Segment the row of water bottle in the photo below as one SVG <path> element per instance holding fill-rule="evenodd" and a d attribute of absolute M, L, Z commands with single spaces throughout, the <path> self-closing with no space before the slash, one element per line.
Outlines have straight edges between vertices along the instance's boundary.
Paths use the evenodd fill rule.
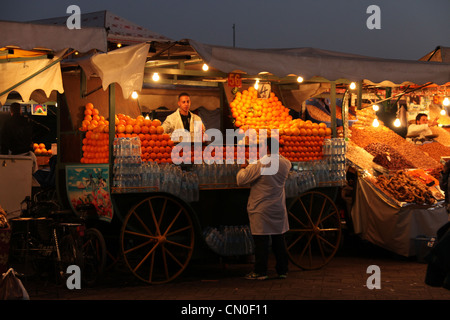
<path fill-rule="evenodd" d="M 332 138 L 328 139 L 325 139 L 323 143 L 323 152 L 324 156 L 341 156 L 341 155 L 345 156 L 347 149 L 347 144 L 345 139 L 341 138 Z"/>
<path fill-rule="evenodd" d="M 139 137 L 134 137 L 130 138 L 115 138 L 113 144 L 113 154 L 115 158 L 121 158 L 133 156 L 136 157 L 140 157 L 141 155 L 141 142 Z"/>
<path fill-rule="evenodd" d="M 312 171 L 303 171 L 299 172 L 295 171 L 290 171 L 288 178 L 285 185 L 285 191 L 286 197 L 295 197 L 299 194 L 314 188 L 316 187 L 316 182 L 315 177 Z"/>
<path fill-rule="evenodd" d="M 162 191 L 173 194 L 188 202 L 193 202 L 199 200 L 199 184 L 197 174 L 194 172 L 183 171 L 180 167 L 172 164 L 166 164 L 164 165 L 160 165 L 160 173 L 159 190 Z"/>
<path fill-rule="evenodd" d="M 347 165 L 346 161 L 347 143 L 345 139 L 341 138 L 332 138 L 324 141 L 324 152 L 325 158 L 327 162 L 329 173 L 328 179 L 332 184 L 342 186 L 345 184 L 346 176 L 346 167 Z"/>
<path fill-rule="evenodd" d="M 142 163 L 141 170 L 142 191 L 153 191 L 157 190 L 173 194 L 188 202 L 198 201 L 199 197 L 199 192 L 198 179 L 197 175 L 193 172 L 182 171 L 181 167 L 171 164 L 162 164 L 162 165 L 150 161 Z"/>
<path fill-rule="evenodd" d="M 198 177 L 200 184 L 209 184 L 232 183 L 236 183 L 236 175 L 240 168 L 240 165 L 235 163 L 227 164 L 228 163 L 220 164 L 212 163 L 214 164 L 201 163 L 203 164 L 197 164 L 193 166 L 192 171 L 196 173 Z"/>
<path fill-rule="evenodd" d="M 208 227 L 205 229 L 204 234 L 205 240 L 211 250 L 221 255 L 225 256 L 246 255 L 250 255 L 254 253 L 254 242 L 248 225 L 242 225 L 240 226 L 222 226 L 218 228 Z"/>
<path fill-rule="evenodd" d="M 140 139 L 135 137 L 136 138 L 115 138 L 113 150 L 115 158 L 114 157 L 113 174 L 113 187 L 124 188 L 140 187 L 142 183 L 141 172 L 141 168 L 142 162 L 140 150 Z"/>

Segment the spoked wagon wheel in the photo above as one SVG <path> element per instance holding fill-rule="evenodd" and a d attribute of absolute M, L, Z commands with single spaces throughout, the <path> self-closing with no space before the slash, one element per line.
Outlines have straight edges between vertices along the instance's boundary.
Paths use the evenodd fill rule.
<path fill-rule="evenodd" d="M 163 195 L 155 195 L 145 199 L 130 209 L 124 220 L 121 232 L 121 243 L 122 251 L 125 262 L 135 276 L 148 283 L 155 284 L 170 282 L 181 274 L 188 264 L 192 255 L 194 246 L 194 226 L 191 218 L 185 207 L 174 198 Z"/>
<path fill-rule="evenodd" d="M 307 270 L 318 269 L 327 264 L 333 257 L 337 251 L 340 243 L 341 235 L 341 224 L 338 209 L 332 200 L 326 195 L 320 192 L 315 191 L 311 191 L 302 194 L 293 201 L 288 208 L 288 213 L 290 229 L 286 235 L 286 239 L 289 257 L 293 264 L 303 269 Z"/>

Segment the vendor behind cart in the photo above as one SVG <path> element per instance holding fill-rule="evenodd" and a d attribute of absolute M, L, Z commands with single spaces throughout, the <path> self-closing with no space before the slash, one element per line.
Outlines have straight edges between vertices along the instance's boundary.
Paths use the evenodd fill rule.
<path fill-rule="evenodd" d="M 30 120 L 22 115 L 21 110 L 21 105 L 18 103 L 11 103 L 10 110 L 11 116 L 5 123 L 2 129 L 1 140 L 1 154 L 8 155 L 19 155 L 32 157 L 33 163 L 33 174 L 38 169 L 36 156 L 33 151 L 33 144 L 32 140 L 33 136 L 33 126 Z"/>
<path fill-rule="evenodd" d="M 178 97 L 178 109 L 173 113 L 166 118 L 162 125 L 165 133 L 172 134 L 176 130 L 185 130 L 189 132 L 191 136 L 191 141 L 197 140 L 197 134 L 201 138 L 205 131 L 205 127 L 203 123 L 201 118 L 197 115 L 193 114 L 190 110 L 191 102 L 189 93 L 183 92 Z M 172 140 L 177 140 L 176 137 L 172 137 Z"/>
<path fill-rule="evenodd" d="M 407 140 L 412 142 L 421 144 L 425 142 L 433 141 L 434 136 L 430 126 L 436 126 L 438 123 L 438 117 L 431 122 L 429 122 L 427 114 L 423 113 L 419 113 L 416 117 L 415 122 L 408 127 Z"/>

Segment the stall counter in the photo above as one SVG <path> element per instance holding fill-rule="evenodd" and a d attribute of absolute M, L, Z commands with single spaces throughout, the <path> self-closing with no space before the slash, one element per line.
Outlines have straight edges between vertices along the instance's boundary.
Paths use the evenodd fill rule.
<path fill-rule="evenodd" d="M 400 205 L 394 200 L 390 198 L 380 191 L 369 181 L 360 176 L 357 180 L 354 202 L 351 212 L 352 221 L 355 234 L 357 234 L 363 239 L 383 248 L 405 257 L 416 256 L 416 238 L 423 236 L 436 236 L 437 230 L 450 220 L 446 209 L 443 205 L 442 201 L 434 205 L 430 206 L 410 204 L 406 205 Z"/>

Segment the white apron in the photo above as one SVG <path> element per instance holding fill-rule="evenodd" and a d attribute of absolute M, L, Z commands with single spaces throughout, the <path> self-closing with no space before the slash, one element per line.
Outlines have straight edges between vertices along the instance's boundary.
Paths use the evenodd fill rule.
<path fill-rule="evenodd" d="M 286 207 L 285 190 L 285 182 L 287 179 L 291 165 L 290 161 L 279 155 L 271 155 L 272 161 L 279 161 L 277 173 L 270 175 L 262 175 L 261 170 L 263 167 L 260 160 L 244 169 L 240 170 L 237 175 L 237 184 L 240 186 L 249 185 L 251 188 L 247 206 L 251 231 L 255 235 L 260 235 L 283 234 L 289 230 L 289 226 Z"/>

